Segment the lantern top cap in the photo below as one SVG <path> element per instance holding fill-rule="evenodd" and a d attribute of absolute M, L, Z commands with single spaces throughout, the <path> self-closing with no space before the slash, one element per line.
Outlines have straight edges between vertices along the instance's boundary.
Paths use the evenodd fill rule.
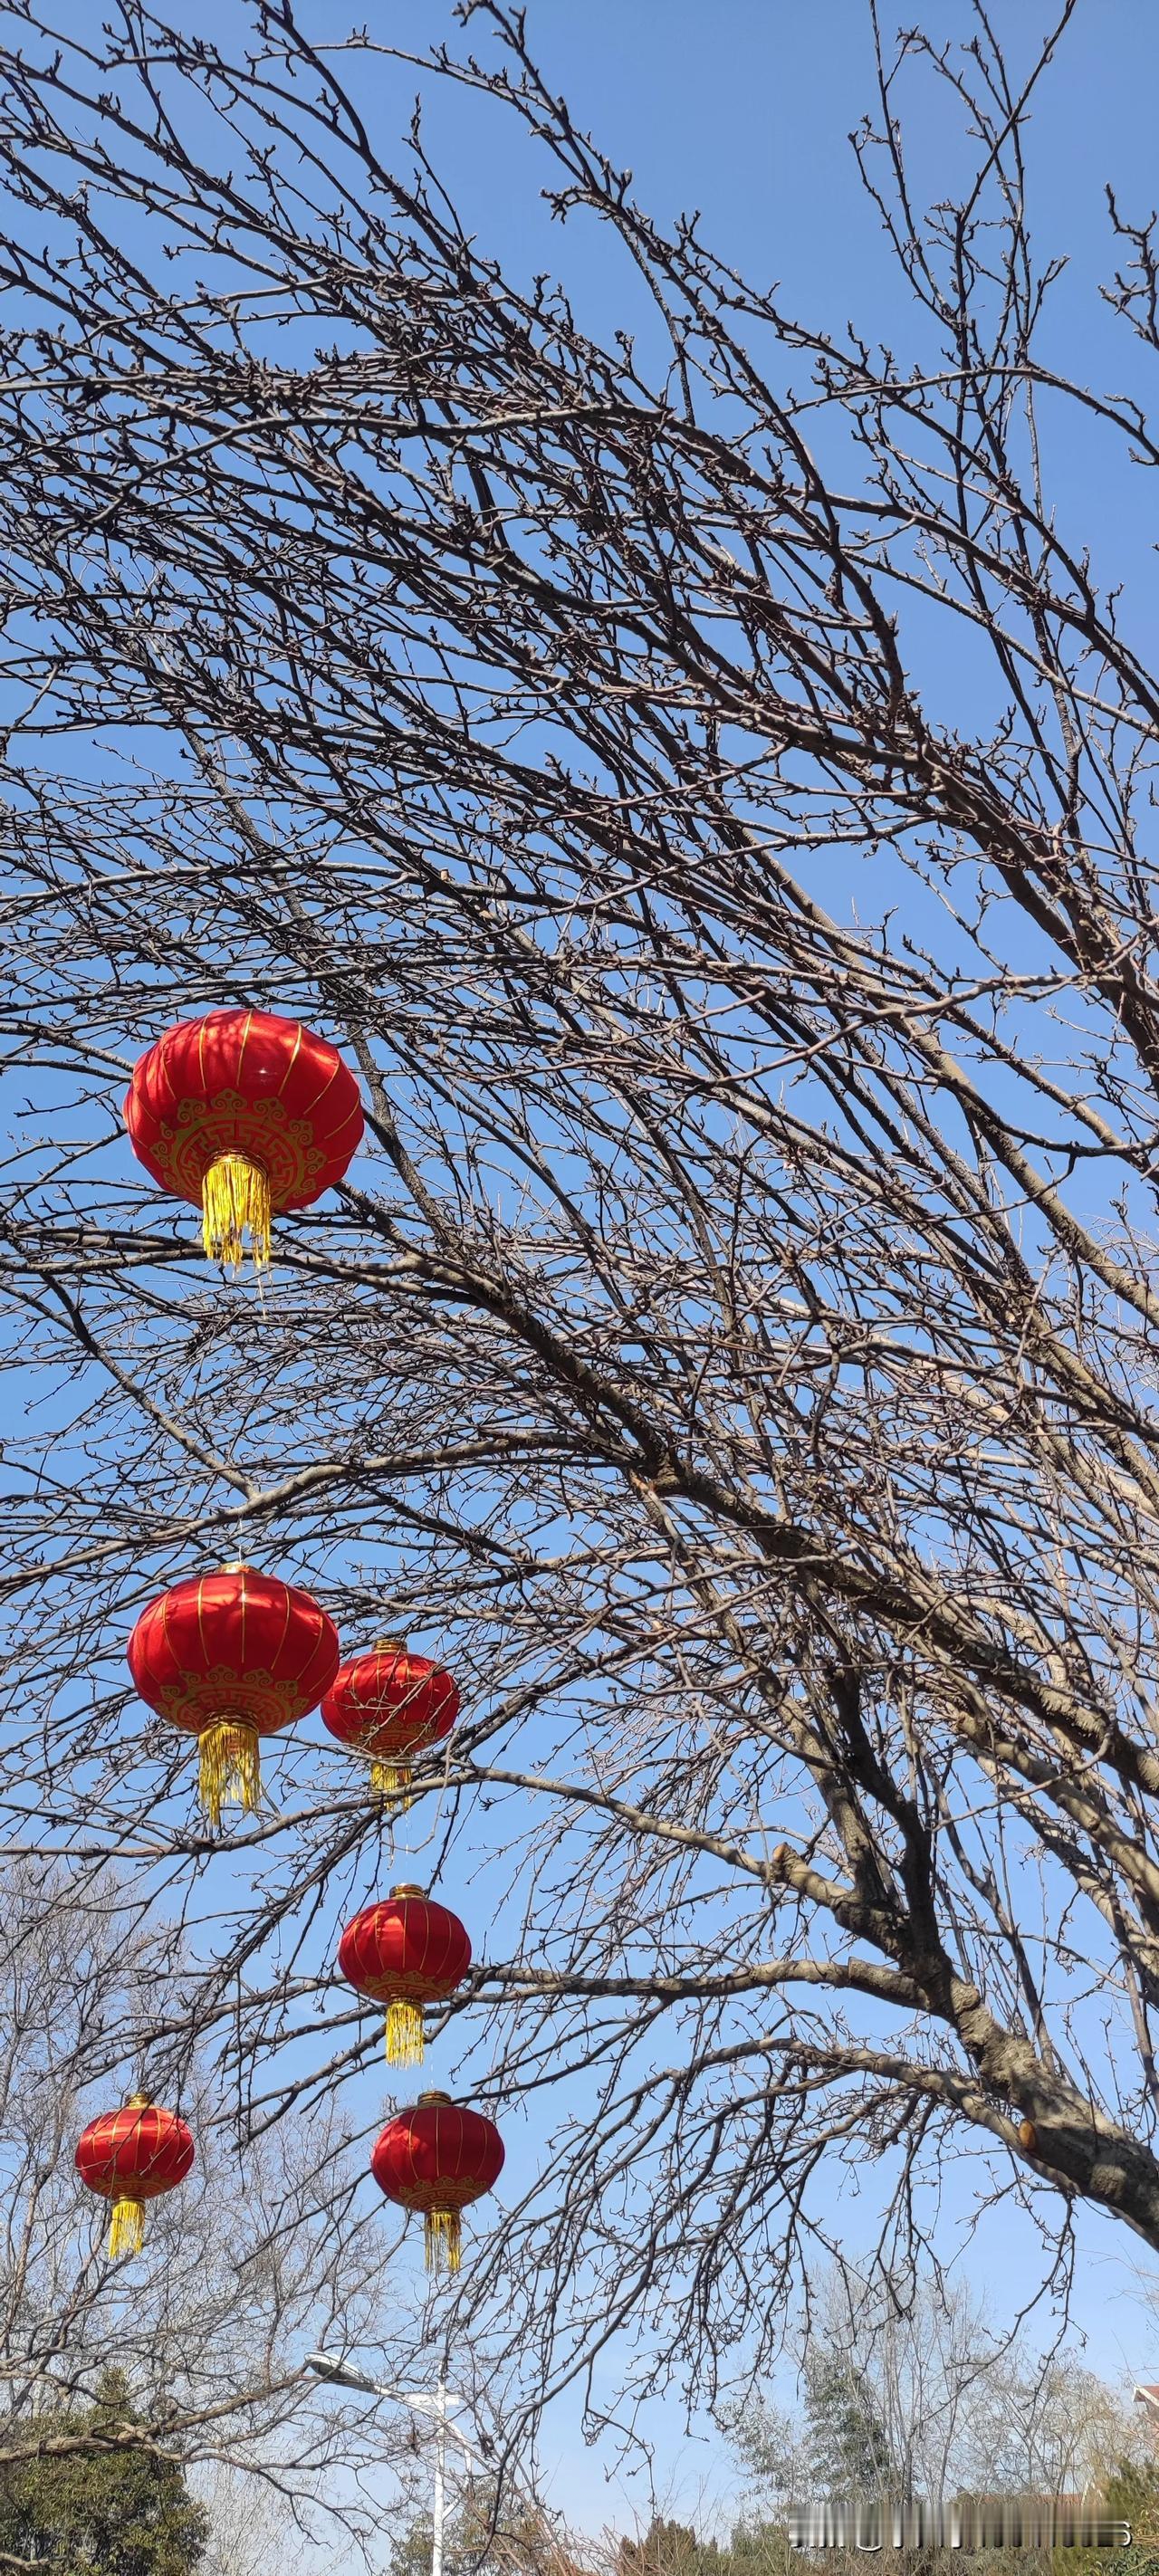
<path fill-rule="evenodd" d="M 373 1642 L 372 1651 L 377 1654 L 406 1654 L 408 1642 L 405 1635 L 378 1635 Z"/>
<path fill-rule="evenodd" d="M 140 2090 L 133 2093 L 128 2099 L 126 2107 L 133 2109 L 149 2107 L 153 2107 L 153 2097 L 148 2091 Z"/>
<path fill-rule="evenodd" d="M 444 2091 L 435 2090 L 421 2092 L 417 2098 L 417 2107 L 438 2106 L 453 2107 L 453 2097 Z"/>
<path fill-rule="evenodd" d="M 419 1898 L 424 1900 L 428 1891 L 423 1887 L 415 1883 L 403 1883 L 395 1884 L 390 1891 L 391 1899 Z"/>
<path fill-rule="evenodd" d="M 253 1570 L 248 1560 L 236 1558 L 224 1562 L 221 1571 L 231 1573 L 242 1573 Z"/>

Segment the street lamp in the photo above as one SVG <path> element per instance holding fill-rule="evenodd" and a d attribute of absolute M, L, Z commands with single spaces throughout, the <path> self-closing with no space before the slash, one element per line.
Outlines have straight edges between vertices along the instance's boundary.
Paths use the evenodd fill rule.
<path fill-rule="evenodd" d="M 482 2470 L 483 2463 L 447 2410 L 452 2406 L 465 2406 L 468 2400 L 448 2389 L 441 2369 L 434 2393 L 410 2392 L 389 2383 L 380 2383 L 350 2364 L 317 2351 L 307 2357 L 307 2366 L 322 2380 L 380 2398 L 386 2398 L 404 2404 L 415 2416 L 433 2419 L 436 2431 L 433 2494 L 431 2576 L 443 2576 L 443 2552 L 445 2509 L 446 2434 L 452 2434 L 471 2466 Z M 486 2436 L 480 2433 L 482 2448 L 491 2449 Z"/>

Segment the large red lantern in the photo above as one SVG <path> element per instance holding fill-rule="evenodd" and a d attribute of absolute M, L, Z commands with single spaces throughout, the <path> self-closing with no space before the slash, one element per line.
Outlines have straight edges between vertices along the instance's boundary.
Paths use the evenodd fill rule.
<path fill-rule="evenodd" d="M 123 1110 L 134 1153 L 163 1188 L 202 1207 L 205 1254 L 238 1269 L 247 1230 L 255 1269 L 268 1264 L 272 1213 L 308 1206 L 342 1178 L 363 1134 L 363 1114 L 356 1080 L 334 1047 L 298 1022 L 251 1009 L 222 1009 L 169 1028 L 137 1062 Z"/>
<path fill-rule="evenodd" d="M 415 1756 L 449 1735 L 459 1711 L 459 1692 L 450 1674 L 430 1658 L 409 1649 L 404 1639 L 381 1639 L 372 1650 L 343 1663 L 321 1703 L 326 1727 L 344 1744 L 370 1761 L 373 1787 L 406 1803 Z"/>
<path fill-rule="evenodd" d="M 357 1991 L 386 2006 L 385 2043 L 387 2062 L 393 2065 L 417 2065 L 424 2060 L 424 2006 L 446 2000 L 464 1980 L 471 1963 L 471 1941 L 460 1919 L 416 1886 L 400 1885 L 392 1889 L 389 1899 L 364 1908 L 343 1931 L 338 1954 L 339 1971 Z"/>
<path fill-rule="evenodd" d="M 504 2149 L 497 2127 L 488 2119 L 439 2092 L 421 2094 L 416 2105 L 392 2118 L 378 2138 L 371 2159 L 372 2174 L 385 2196 L 408 2211 L 423 2213 L 426 2267 L 459 2271 L 461 2255 L 461 2210 L 494 2187 L 504 2163 Z"/>
<path fill-rule="evenodd" d="M 138 1693 L 157 1713 L 200 1738 L 199 1786 L 202 1805 L 216 1826 L 225 1800 L 236 1798 L 248 1812 L 256 1808 L 260 1793 L 259 1738 L 285 1728 L 314 1708 L 336 1672 L 340 1653 L 337 1631 L 310 1595 L 243 1564 L 231 1564 L 217 1572 L 184 1581 L 147 1605 L 128 1640 L 127 1658 Z"/>
<path fill-rule="evenodd" d="M 184 2120 L 154 2105 L 147 2094 L 138 2093 L 123 2108 L 98 2116 L 85 2129 L 75 2148 L 75 2166 L 87 2188 L 113 2203 L 108 2252 L 112 2260 L 139 2252 L 144 2238 L 144 2202 L 169 2192 L 183 2181 L 195 2162 L 194 2140 Z"/>

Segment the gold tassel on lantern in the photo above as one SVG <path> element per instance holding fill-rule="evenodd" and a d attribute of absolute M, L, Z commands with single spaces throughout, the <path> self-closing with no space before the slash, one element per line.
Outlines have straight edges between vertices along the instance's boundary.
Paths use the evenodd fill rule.
<path fill-rule="evenodd" d="M 116 2198 L 113 2205 L 108 2250 L 110 2260 L 115 2261 L 138 2254 L 141 2250 L 144 2238 L 144 2207 L 140 2200 L 128 2196 Z"/>
<path fill-rule="evenodd" d="M 428 2272 L 446 2271 L 457 2275 L 461 2266 L 461 2213 L 456 2209 L 441 2208 L 427 2211 L 424 2221 L 424 2243 L 425 2265 Z"/>
<path fill-rule="evenodd" d="M 259 1739 L 255 1729 L 242 1721 L 225 1719 L 207 1729 L 200 1735 L 199 1792 L 201 1805 L 215 1827 L 220 1824 L 222 1807 L 227 1801 L 237 1803 L 247 1812 L 256 1812 L 260 1798 L 260 1768 Z"/>
<path fill-rule="evenodd" d="M 424 2062 L 424 2028 L 422 2007 L 407 1999 L 396 1997 L 389 2003 L 385 2023 L 385 2051 L 387 2063 L 392 2066 L 417 2066 Z"/>
<path fill-rule="evenodd" d="M 413 1802 L 409 1792 L 413 1774 L 410 1766 L 398 1762 L 376 1758 L 371 1761 L 370 1775 L 372 1790 L 379 1796 L 395 1805 L 400 1812 L 408 1810 Z"/>
<path fill-rule="evenodd" d="M 229 1150 L 211 1163 L 202 1183 L 203 1243 L 207 1258 L 220 1260 L 227 1269 L 236 1272 L 242 1266 L 245 1231 L 249 1232 L 251 1257 L 255 1272 L 269 1267 L 271 1235 L 271 1207 L 268 1175 L 262 1166 L 243 1153 Z"/>

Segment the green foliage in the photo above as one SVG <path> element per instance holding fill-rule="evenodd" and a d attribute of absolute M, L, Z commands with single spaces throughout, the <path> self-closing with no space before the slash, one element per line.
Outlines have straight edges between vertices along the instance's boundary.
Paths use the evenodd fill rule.
<path fill-rule="evenodd" d="M 1107 2511 L 1132 2523 L 1135 2546 L 1159 2560 L 1159 2462 L 1121 2460 L 1105 2482 L 1103 2494 Z"/>
<path fill-rule="evenodd" d="M 1128 2522 L 1132 2529 L 1132 2546 L 1126 2551 L 1110 2553 L 1055 2553 L 1055 2566 L 1060 2576 L 1159 2576 L 1159 2463 L 1123 2460 L 1102 2483 L 1099 2500 L 1107 2512 Z"/>
<path fill-rule="evenodd" d="M 102 2450 L 43 2453 L 0 2468 L 0 2552 L 41 2563 L 56 2576 L 191 2576 L 201 2563 L 208 2540 L 207 2516 L 188 2494 L 180 2465 L 136 2444 Z M 143 2421 L 123 2375 L 112 2370 L 103 2377 L 93 2406 L 10 2420 L 10 2436 L 44 2441 L 64 2435 L 98 2432 Z"/>
<path fill-rule="evenodd" d="M 549 2519 L 510 2494 L 501 2498 L 496 2512 L 494 2491 L 483 2484 L 448 2513 L 444 2527 L 444 2576 L 578 2576 Z M 392 2534 L 388 2576 L 431 2576 L 432 2524 L 426 2511 Z"/>
<path fill-rule="evenodd" d="M 702 2542 L 690 2527 L 660 2516 L 654 2516 L 649 2529 L 640 2540 L 621 2539 L 618 2552 L 618 2576 L 726 2576 L 728 2561 L 715 2542 Z"/>
<path fill-rule="evenodd" d="M 621 2539 L 618 2551 L 618 2576 L 785 2576 L 791 2562 L 786 2524 L 758 2517 L 737 2523 L 726 2546 L 700 2538 L 692 2528 L 657 2515 L 641 2540 Z"/>
<path fill-rule="evenodd" d="M 803 2563 L 800 2555 L 791 2551 L 787 2522 L 763 2517 L 742 2520 L 733 2527 L 727 2560 L 722 2562 L 722 2576 L 789 2576 L 789 2571 L 795 2568 L 799 2576 Z"/>
<path fill-rule="evenodd" d="M 807 2493 L 814 2500 L 850 2500 L 858 2496 L 879 2497 L 890 2493 L 897 2483 L 887 2434 L 864 2372 L 848 2360 L 824 2353 L 807 2367 L 805 2402 Z"/>
<path fill-rule="evenodd" d="M 726 2419 L 730 2441 L 755 2487 L 775 2496 L 795 2496 L 801 2485 L 803 2470 L 803 2449 L 801 2428 L 796 2419 L 770 2405 L 767 2400 L 751 2397 Z"/>

